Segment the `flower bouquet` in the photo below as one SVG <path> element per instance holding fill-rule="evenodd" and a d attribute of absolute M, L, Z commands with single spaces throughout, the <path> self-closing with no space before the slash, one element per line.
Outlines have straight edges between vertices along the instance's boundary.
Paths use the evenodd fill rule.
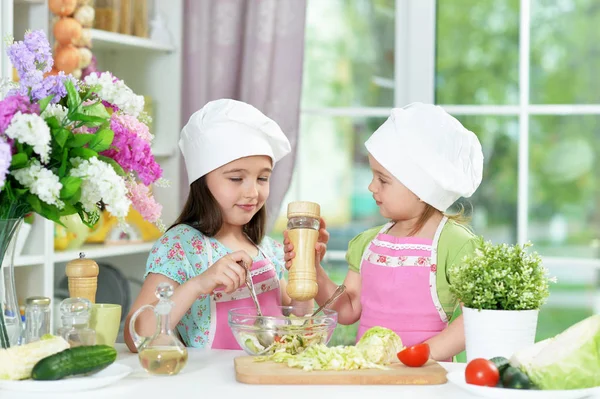
<path fill-rule="evenodd" d="M 510 357 L 513 352 L 534 343 L 539 310 L 549 296 L 549 283 L 557 281 L 548 276 L 548 270 L 543 266 L 541 257 L 536 252 L 528 253 L 527 249 L 532 243 L 521 245 L 493 244 L 480 238 L 478 248 L 461 262 L 454 264 L 449 270 L 450 291 L 461 301 L 464 318 L 467 356 L 468 360 L 478 357 L 490 358 L 497 356 Z"/>
<path fill-rule="evenodd" d="M 91 74 L 82 81 L 61 72 L 54 75 L 49 74 L 53 64 L 49 43 L 43 31 L 27 32 L 21 42 L 10 42 L 7 53 L 18 74 L 19 83 L 5 82 L 1 85 L 0 99 L 0 260 L 4 259 L 12 239 L 25 215 L 31 211 L 62 225 L 61 217 L 77 214 L 86 225 L 91 227 L 99 220 L 101 207 L 120 220 L 124 220 L 130 208 L 134 208 L 147 220 L 163 228 L 160 218 L 162 207 L 151 195 L 149 185 L 161 183 L 162 170 L 152 154 L 151 145 L 153 137 L 148 128 L 149 118 L 143 111 L 144 103 L 143 97 L 134 93 L 125 83 L 108 72 Z M 6 299 L 0 305 L 0 343 L 3 348 L 15 343 L 13 337 L 9 337 L 4 316 L 11 317 L 18 315 L 18 308 L 6 309 L 17 305 L 9 299 L 16 298 L 10 287 L 4 287 Z M 5 272 L 5 285 L 14 285 L 14 278 Z"/>

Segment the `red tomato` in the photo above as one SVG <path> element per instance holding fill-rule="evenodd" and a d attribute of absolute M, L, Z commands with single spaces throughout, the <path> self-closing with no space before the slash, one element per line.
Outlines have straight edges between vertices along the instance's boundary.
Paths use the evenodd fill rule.
<path fill-rule="evenodd" d="M 469 362 L 465 370 L 465 378 L 467 383 L 476 385 L 494 387 L 497 385 L 500 377 L 498 369 L 494 363 L 484 358 L 477 358 Z"/>
<path fill-rule="evenodd" d="M 412 367 L 419 367 L 424 365 L 428 361 L 430 354 L 430 350 L 429 345 L 425 343 L 421 343 L 404 349 L 397 354 L 398 359 L 407 366 Z"/>

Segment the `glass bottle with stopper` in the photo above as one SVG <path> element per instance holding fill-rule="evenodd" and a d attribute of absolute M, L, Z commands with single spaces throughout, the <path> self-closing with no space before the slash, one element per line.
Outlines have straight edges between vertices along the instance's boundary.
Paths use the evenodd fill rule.
<path fill-rule="evenodd" d="M 25 343 L 30 343 L 40 340 L 45 335 L 50 333 L 50 324 L 51 314 L 50 307 L 51 300 L 47 297 L 36 296 L 26 298 L 25 323 Z"/>
<path fill-rule="evenodd" d="M 318 291 L 318 285 L 316 281 L 315 255 L 315 248 L 318 238 L 320 223 L 320 206 L 316 203 L 303 201 L 289 202 L 287 211 L 288 223 L 287 225 L 289 238 L 294 247 L 295 256 L 288 273 L 288 282 L 286 290 L 291 299 L 302 301 L 312 300 L 316 295 Z"/>
<path fill-rule="evenodd" d="M 92 307 L 92 303 L 86 298 L 75 297 L 65 299 L 61 302 L 59 310 L 61 314 L 62 327 L 57 330 L 58 335 L 62 336 L 69 344 L 71 347 L 82 346 L 88 346 L 95 345 L 96 341 L 96 332 L 91 328 L 89 328 L 89 323 Z"/>
<path fill-rule="evenodd" d="M 174 292 L 172 285 L 164 282 L 157 285 L 155 294 L 159 301 L 155 306 L 149 305 L 145 305 L 138 309 L 131 318 L 129 327 L 135 345 L 138 351 L 139 360 L 142 367 L 151 374 L 160 375 L 173 375 L 179 373 L 186 365 L 188 356 L 186 348 L 177 338 L 170 327 L 170 314 L 174 304 L 170 299 Z M 136 332 L 135 323 L 140 313 L 146 310 L 152 310 L 157 318 L 157 329 L 148 337 L 141 336 Z"/>
<path fill-rule="evenodd" d="M 91 259 L 86 259 L 83 252 L 79 254 L 79 258 L 68 262 L 66 268 L 66 274 L 68 278 L 68 284 L 69 294 L 71 298 L 86 298 L 93 304 L 95 302 L 97 287 L 97 277 L 99 273 L 99 268 L 96 262 Z"/>

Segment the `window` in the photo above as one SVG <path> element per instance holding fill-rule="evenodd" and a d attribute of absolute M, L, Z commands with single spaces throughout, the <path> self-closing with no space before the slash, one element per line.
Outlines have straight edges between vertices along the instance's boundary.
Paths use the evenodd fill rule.
<path fill-rule="evenodd" d="M 600 313 L 597 290 L 593 283 L 600 275 L 600 113 L 600 46 L 593 23 L 600 18 L 597 0 L 497 0 L 493 1 L 465 0 L 327 0 L 308 0 L 303 101 L 298 161 L 292 189 L 285 200 L 312 200 L 320 203 L 331 233 L 327 267 L 336 282 L 346 275 L 345 251 L 349 240 L 358 233 L 383 222 L 367 188 L 371 177 L 363 142 L 388 116 L 390 108 L 416 101 L 436 102 L 458 118 L 465 126 L 477 134 L 482 144 L 485 158 L 483 182 L 475 195 L 462 203 L 473 211 L 471 225 L 478 234 L 494 241 L 511 243 L 531 241 L 559 282 L 553 286 L 550 300 L 539 316 L 538 339 L 553 335 L 595 311 Z M 347 329 L 339 333 L 338 344 L 352 341 Z M 286 222 L 284 206 L 276 230 L 282 231 Z"/>

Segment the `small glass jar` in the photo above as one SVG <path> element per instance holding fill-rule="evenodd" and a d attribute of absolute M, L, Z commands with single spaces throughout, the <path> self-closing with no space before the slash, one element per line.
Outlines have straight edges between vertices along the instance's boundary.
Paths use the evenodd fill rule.
<path fill-rule="evenodd" d="M 50 306 L 51 300 L 47 297 L 34 296 L 36 297 L 30 297 L 26 299 L 25 320 L 25 338 L 24 343 L 28 343 L 38 341 L 44 334 L 50 334 L 50 327 L 51 313 Z"/>
<path fill-rule="evenodd" d="M 96 341 L 96 334 L 95 330 L 89 327 L 89 321 L 92 307 L 92 303 L 87 298 L 75 297 L 73 298 L 68 298 L 62 301 L 59 309 L 61 314 L 62 327 L 58 329 L 57 333 L 69 343 L 70 347 L 95 345 Z"/>

